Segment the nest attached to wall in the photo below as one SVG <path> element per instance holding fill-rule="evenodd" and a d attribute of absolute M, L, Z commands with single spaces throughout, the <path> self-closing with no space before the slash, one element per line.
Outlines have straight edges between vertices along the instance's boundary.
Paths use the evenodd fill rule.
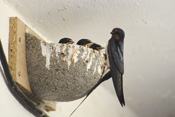
<path fill-rule="evenodd" d="M 72 44 L 47 43 L 38 39 L 34 36 L 30 34 L 26 33 L 25 37 L 26 39 L 26 57 L 28 77 L 32 91 L 36 96 L 42 99 L 52 101 L 70 101 L 78 99 L 86 95 L 89 90 L 96 84 L 101 77 L 103 73 L 105 66 L 105 59 L 103 54 L 99 52 L 86 47 Z"/>

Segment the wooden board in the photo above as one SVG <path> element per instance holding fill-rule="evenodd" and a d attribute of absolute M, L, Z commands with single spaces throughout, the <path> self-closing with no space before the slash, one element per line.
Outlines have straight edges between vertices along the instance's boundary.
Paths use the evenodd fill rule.
<path fill-rule="evenodd" d="M 32 93 L 29 83 L 27 71 L 26 60 L 25 40 L 25 33 L 29 33 L 37 37 L 38 39 L 43 40 L 43 39 L 39 36 L 32 30 L 19 19 L 17 17 L 13 17 L 11 18 L 10 19 L 10 26 L 9 43 L 9 65 L 11 73 L 14 79 L 20 86 L 23 91 L 26 95 L 30 95 L 31 94 L 30 98 L 36 99 Z M 48 111 L 52 111 L 56 110 L 56 103 L 54 102 L 44 101 L 45 105 L 44 109 Z M 40 101 L 43 102 L 43 100 Z"/>

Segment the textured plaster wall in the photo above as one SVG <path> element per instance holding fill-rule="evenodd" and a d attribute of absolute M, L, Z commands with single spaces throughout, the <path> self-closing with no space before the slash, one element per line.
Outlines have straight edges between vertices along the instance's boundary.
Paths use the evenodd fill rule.
<path fill-rule="evenodd" d="M 75 42 L 81 38 L 88 38 L 104 46 L 105 46 L 110 36 L 110 31 L 115 27 L 121 27 L 126 33 L 124 53 L 125 61 L 124 90 L 126 101 L 126 107 L 121 108 L 115 95 L 111 80 L 104 83 L 91 95 L 74 115 L 75 117 L 79 116 L 112 117 L 120 116 L 129 117 L 175 117 L 174 107 L 175 109 L 175 87 L 174 83 L 175 71 L 175 22 L 174 24 L 175 16 L 174 10 L 175 4 L 175 0 L 153 0 L 155 1 L 147 0 L 121 0 L 72 0 L 74 1 L 66 0 L 49 0 L 45 1 L 41 0 L 3 0 L 4 3 L 0 2 L 1 4 L 0 10 L 5 16 L 1 15 L 0 22 L 4 28 L 0 28 L 0 34 L 2 39 L 7 39 L 8 35 L 8 22 L 7 22 L 9 14 L 8 9 L 12 9 L 20 14 L 21 18 L 44 37 L 51 41 L 56 42 L 63 37 L 71 37 Z M 58 103 L 58 109 L 57 113 L 50 113 L 54 116 L 58 116 L 63 117 L 71 112 L 75 108 L 79 101 L 68 103 Z M 14 101 L 12 103 L 3 98 L 3 104 L 8 103 L 7 108 L 12 104 L 18 107 L 21 113 L 28 113 Z M 1 95 L 5 95 L 7 91 L 3 82 L 0 82 L 3 86 L 3 92 L 1 88 Z M 11 8 L 4 7 L 5 3 Z M 3 113 L 6 113 L 6 109 L 0 107 L 4 110 Z M 18 114 L 15 109 L 14 114 Z M 3 44 L 7 44 L 6 40 Z M 5 33 L 1 33 L 4 31 L 5 29 Z"/>

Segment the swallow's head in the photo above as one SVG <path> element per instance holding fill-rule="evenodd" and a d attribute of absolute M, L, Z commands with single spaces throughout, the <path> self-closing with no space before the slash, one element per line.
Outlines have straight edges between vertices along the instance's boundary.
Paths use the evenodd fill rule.
<path fill-rule="evenodd" d="M 105 48 L 100 45 L 95 43 L 91 43 L 90 45 L 89 43 L 89 48 L 93 48 L 91 49 L 99 51 Z"/>
<path fill-rule="evenodd" d="M 101 46 L 97 46 L 97 51 L 100 51 L 105 48 Z"/>
<path fill-rule="evenodd" d="M 117 39 L 115 40 L 123 41 L 123 40 L 125 36 L 125 34 L 123 30 L 119 28 L 114 28 L 111 33 L 112 34 L 112 38 Z"/>
<path fill-rule="evenodd" d="M 80 39 L 77 43 L 78 45 L 82 45 L 85 46 L 91 43 L 92 43 L 92 41 L 88 39 Z"/>
<path fill-rule="evenodd" d="M 59 43 L 66 44 L 73 44 L 74 43 L 72 39 L 68 38 L 62 38 L 59 42 Z"/>
<path fill-rule="evenodd" d="M 112 34 L 112 38 L 115 39 L 118 44 L 120 51 L 122 54 L 123 55 L 124 39 L 125 35 L 125 34 L 123 30 L 119 28 L 114 28 L 111 33 Z"/>

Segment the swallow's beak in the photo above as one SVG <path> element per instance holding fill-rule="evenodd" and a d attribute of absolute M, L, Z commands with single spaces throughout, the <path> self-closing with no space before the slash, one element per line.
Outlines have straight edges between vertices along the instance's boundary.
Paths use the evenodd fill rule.
<path fill-rule="evenodd" d="M 99 48 L 97 48 L 99 52 L 101 50 L 105 48 L 103 47 L 98 47 Z"/>
<path fill-rule="evenodd" d="M 113 31 L 109 34 L 115 34 Z"/>
<path fill-rule="evenodd" d="M 71 40 L 67 43 L 69 44 L 73 44 L 75 42 Z"/>
<path fill-rule="evenodd" d="M 85 46 L 88 48 L 94 43 L 89 43 Z"/>
<path fill-rule="evenodd" d="M 91 43 L 93 42 L 91 40 L 87 40 Z"/>

